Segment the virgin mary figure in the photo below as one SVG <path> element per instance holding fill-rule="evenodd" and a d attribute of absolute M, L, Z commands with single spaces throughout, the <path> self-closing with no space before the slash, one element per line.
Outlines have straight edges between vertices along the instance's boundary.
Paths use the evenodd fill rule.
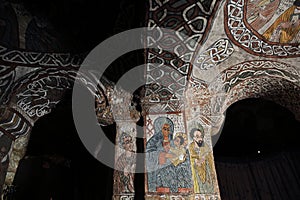
<path fill-rule="evenodd" d="M 154 126 L 155 132 L 153 136 L 147 141 L 146 146 L 146 163 L 148 187 L 148 192 L 168 193 L 169 192 L 178 192 L 179 187 L 191 187 L 191 185 L 183 184 L 185 185 L 179 184 L 184 180 L 179 180 L 179 177 L 183 177 L 187 178 L 191 181 L 191 175 L 187 176 L 180 176 L 178 172 L 186 174 L 188 170 L 190 172 L 189 159 L 179 165 L 175 166 L 171 161 L 177 156 L 169 150 L 174 146 L 173 135 L 174 129 L 174 125 L 172 121 L 167 117 L 158 117 L 154 122 Z M 184 168 L 186 170 L 181 170 Z"/>

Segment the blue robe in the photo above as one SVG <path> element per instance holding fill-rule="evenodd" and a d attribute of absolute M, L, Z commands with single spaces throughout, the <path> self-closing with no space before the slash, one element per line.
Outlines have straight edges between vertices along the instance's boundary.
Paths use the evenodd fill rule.
<path fill-rule="evenodd" d="M 190 164 L 189 155 L 187 151 L 187 159 L 182 163 L 175 167 L 168 158 L 165 163 L 159 166 L 158 159 L 160 153 L 165 151 L 162 144 L 163 142 L 163 135 L 161 131 L 153 135 L 146 144 L 146 166 L 148 177 L 148 192 L 156 192 L 156 187 L 163 187 L 170 188 L 170 192 L 178 192 L 178 187 L 187 188 L 192 188 L 192 184 Z M 173 135 L 171 133 L 169 136 L 170 146 L 174 147 L 173 139 Z"/>

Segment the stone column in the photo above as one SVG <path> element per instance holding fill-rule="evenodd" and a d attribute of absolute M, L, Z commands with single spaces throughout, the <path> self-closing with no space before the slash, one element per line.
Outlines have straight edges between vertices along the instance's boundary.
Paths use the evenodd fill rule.
<path fill-rule="evenodd" d="M 114 179 L 113 192 L 113 200 L 122 200 L 124 199 L 129 200 L 134 199 L 135 190 L 134 185 L 134 181 L 136 169 L 136 158 L 137 149 L 136 144 L 137 130 L 136 123 L 139 119 L 140 115 L 135 109 L 132 105 L 132 95 L 119 88 L 115 88 L 112 97 L 112 110 L 113 116 L 117 126 L 116 134 L 115 151 Z"/>
<path fill-rule="evenodd" d="M 19 162 L 23 157 L 25 153 L 29 138 L 29 134 L 31 130 L 32 126 L 28 119 L 25 118 L 21 113 L 14 109 L 6 107 L 6 108 L 2 107 L 0 110 L 1 115 L 0 122 L 0 138 L 1 161 L 0 172 L 0 182 L 1 192 L 4 188 L 6 190 L 3 192 L 9 192 L 13 189 L 13 185 L 12 185 L 14 178 Z"/>
<path fill-rule="evenodd" d="M 170 98 L 165 101 L 162 99 L 163 93 L 160 94 L 159 103 L 152 102 L 151 97 L 145 99 L 145 108 L 147 108 L 145 118 L 145 134 L 146 132 L 145 147 L 146 154 L 145 167 L 146 171 L 145 178 L 145 199 L 188 199 L 215 200 L 220 199 L 217 177 L 215 169 L 211 137 L 216 125 L 214 121 L 218 119 L 218 112 L 215 111 L 215 107 L 212 108 L 212 96 L 207 87 L 199 88 L 188 85 L 184 94 L 175 99 Z M 173 108 L 172 112 L 167 108 Z M 223 101 L 220 104 L 222 107 Z"/>

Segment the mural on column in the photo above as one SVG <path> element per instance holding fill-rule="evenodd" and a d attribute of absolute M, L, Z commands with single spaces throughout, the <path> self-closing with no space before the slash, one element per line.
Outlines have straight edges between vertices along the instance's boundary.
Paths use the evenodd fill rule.
<path fill-rule="evenodd" d="M 146 132 L 147 136 L 146 149 L 146 158 L 147 184 L 147 192 L 164 193 L 189 193 L 192 189 L 190 161 L 189 153 L 187 148 L 188 142 L 188 138 L 184 127 L 182 114 L 180 115 L 171 115 L 161 116 L 157 115 L 149 116 L 147 120 L 147 127 Z"/>
<path fill-rule="evenodd" d="M 198 122 L 192 121 L 188 123 L 188 129 L 185 124 L 186 119 L 180 112 L 179 114 L 151 115 L 147 115 L 146 130 L 146 157 L 145 166 L 147 174 L 146 177 L 146 191 L 148 192 L 148 196 L 154 195 L 173 195 L 184 196 L 198 194 L 215 194 L 219 191 L 216 186 L 216 177 L 214 169 L 213 158 L 210 136 L 206 134 L 202 125 Z"/>
<path fill-rule="evenodd" d="M 119 137 L 119 146 L 125 150 L 125 151 L 118 156 L 116 156 L 115 167 L 116 169 L 114 178 L 116 186 L 114 186 L 115 190 L 114 193 L 116 194 L 129 193 L 134 193 L 134 172 L 133 174 L 135 167 L 135 154 L 132 154 L 135 152 L 133 148 L 134 146 L 133 140 L 131 135 L 125 132 L 122 132 Z M 125 171 L 120 171 L 123 170 Z"/>
<path fill-rule="evenodd" d="M 202 126 L 198 123 L 194 123 L 193 128 L 189 131 L 191 142 L 189 145 L 189 150 L 191 158 L 191 166 L 193 178 L 194 188 L 194 193 L 208 193 L 212 194 L 215 193 L 214 184 L 216 180 L 215 178 L 213 161 L 213 155 L 211 145 L 208 140 L 205 136 L 205 132 Z"/>
<path fill-rule="evenodd" d="M 148 44 L 147 57 L 147 83 L 145 99 L 143 107 L 146 113 L 145 131 L 146 137 L 145 146 L 146 156 L 145 167 L 147 171 L 146 178 L 146 199 L 156 198 L 161 199 L 219 199 L 217 182 L 214 167 L 212 149 L 209 131 L 205 129 L 198 112 L 199 105 L 192 106 L 189 102 L 196 99 L 193 92 L 186 90 L 192 85 L 200 90 L 207 87 L 206 83 L 200 79 L 190 75 L 196 66 L 200 70 L 210 69 L 218 65 L 229 57 L 234 51 L 233 47 L 229 40 L 224 38 L 217 41 L 200 54 L 196 54 L 199 47 L 206 39 L 212 24 L 213 17 L 220 1 L 149 1 L 148 29 L 151 30 L 157 27 L 168 28 L 174 31 L 174 34 L 161 31 L 159 35 L 147 35 Z M 197 65 L 190 66 L 196 56 Z M 168 53 L 162 49 L 169 49 Z M 188 109 L 193 110 L 193 112 L 186 111 Z M 155 63 L 159 63 L 158 67 Z"/>
<path fill-rule="evenodd" d="M 167 45 L 145 50 L 147 64 L 145 98 L 141 96 L 145 123 L 145 148 L 146 154 L 145 167 L 147 171 L 145 185 L 147 198 L 191 199 L 220 199 L 213 160 L 211 135 L 218 131 L 224 118 L 224 112 L 229 105 L 241 99 L 251 97 L 265 97 L 280 103 L 298 114 L 300 110 L 299 101 L 299 69 L 298 65 L 300 52 L 299 46 L 300 34 L 300 0 L 208 0 L 202 1 L 148 0 L 147 26 L 149 30 L 158 27 L 173 29 L 177 36 L 161 33 L 157 36 L 147 35 L 148 47 L 155 42 Z M 12 146 L 18 143 L 18 137 L 28 136 L 32 126 L 38 118 L 48 113 L 59 102 L 64 91 L 71 88 L 78 68 L 85 55 L 75 56 L 68 53 L 41 53 L 41 51 L 60 49 L 56 36 L 50 36 L 45 40 L 46 44 L 41 46 L 32 38 L 36 31 L 39 35 L 46 22 L 27 16 L 20 16 L 23 12 L 16 12 L 19 18 L 26 21 L 24 27 L 18 27 L 14 10 L 21 10 L 16 6 L 12 7 L 8 4 L 0 4 L 0 27 L 11 28 L 6 31 L 0 30 L 1 41 L 8 45 L 0 47 L 0 102 L 10 109 L 1 109 L 0 130 L 0 183 L 4 182 L 5 174 L 8 168 L 7 183 L 10 184 L 19 159 L 23 154 L 16 155 Z M 135 122 L 122 118 L 117 121 L 117 131 L 115 165 L 118 169 L 114 175 L 114 194 L 117 199 L 133 199 L 134 195 L 135 143 L 136 131 Z M 90 87 L 97 87 L 96 102 L 96 111 L 100 124 L 110 124 L 114 122 L 109 103 L 111 96 L 106 95 L 114 90 L 109 81 L 102 87 L 94 86 L 92 80 L 82 73 L 82 77 Z M 38 52 L 14 49 L 18 47 L 39 48 Z M 129 113 L 134 117 L 137 113 L 117 108 L 115 113 Z M 18 28 L 21 36 L 16 35 Z M 7 19 L 6 14 L 13 16 Z M 23 150 L 27 147 L 24 141 Z M 51 43 L 58 44 L 53 47 Z M 169 49 L 169 52 L 161 49 Z"/>

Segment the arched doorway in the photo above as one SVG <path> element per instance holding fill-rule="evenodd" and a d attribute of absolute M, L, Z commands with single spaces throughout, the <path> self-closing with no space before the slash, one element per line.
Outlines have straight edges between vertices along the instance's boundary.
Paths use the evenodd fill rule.
<path fill-rule="evenodd" d="M 17 200 L 28 199 L 50 199 L 50 197 L 54 199 L 70 199 L 74 200 L 87 199 L 111 199 L 113 188 L 113 170 L 96 160 L 86 149 L 82 143 L 77 133 L 73 120 L 72 112 L 71 91 L 67 91 L 61 102 L 58 103 L 51 113 L 38 119 L 32 130 L 25 157 L 21 160 L 13 183 L 16 187 L 16 193 L 13 194 L 13 198 Z M 114 141 L 115 129 L 114 125 L 103 127 L 104 131 L 111 140 Z"/>
<path fill-rule="evenodd" d="M 214 148 L 215 163 L 218 176 L 218 181 L 222 200 L 223 199 L 299 199 L 300 194 L 298 189 L 300 186 L 299 181 L 300 173 L 299 169 L 300 165 L 299 159 L 300 149 L 298 144 L 300 128 L 300 122 L 295 119 L 295 115 L 287 109 L 271 101 L 260 99 L 250 99 L 252 98 L 239 101 L 233 104 L 227 109 L 225 123 L 220 138 Z"/>

